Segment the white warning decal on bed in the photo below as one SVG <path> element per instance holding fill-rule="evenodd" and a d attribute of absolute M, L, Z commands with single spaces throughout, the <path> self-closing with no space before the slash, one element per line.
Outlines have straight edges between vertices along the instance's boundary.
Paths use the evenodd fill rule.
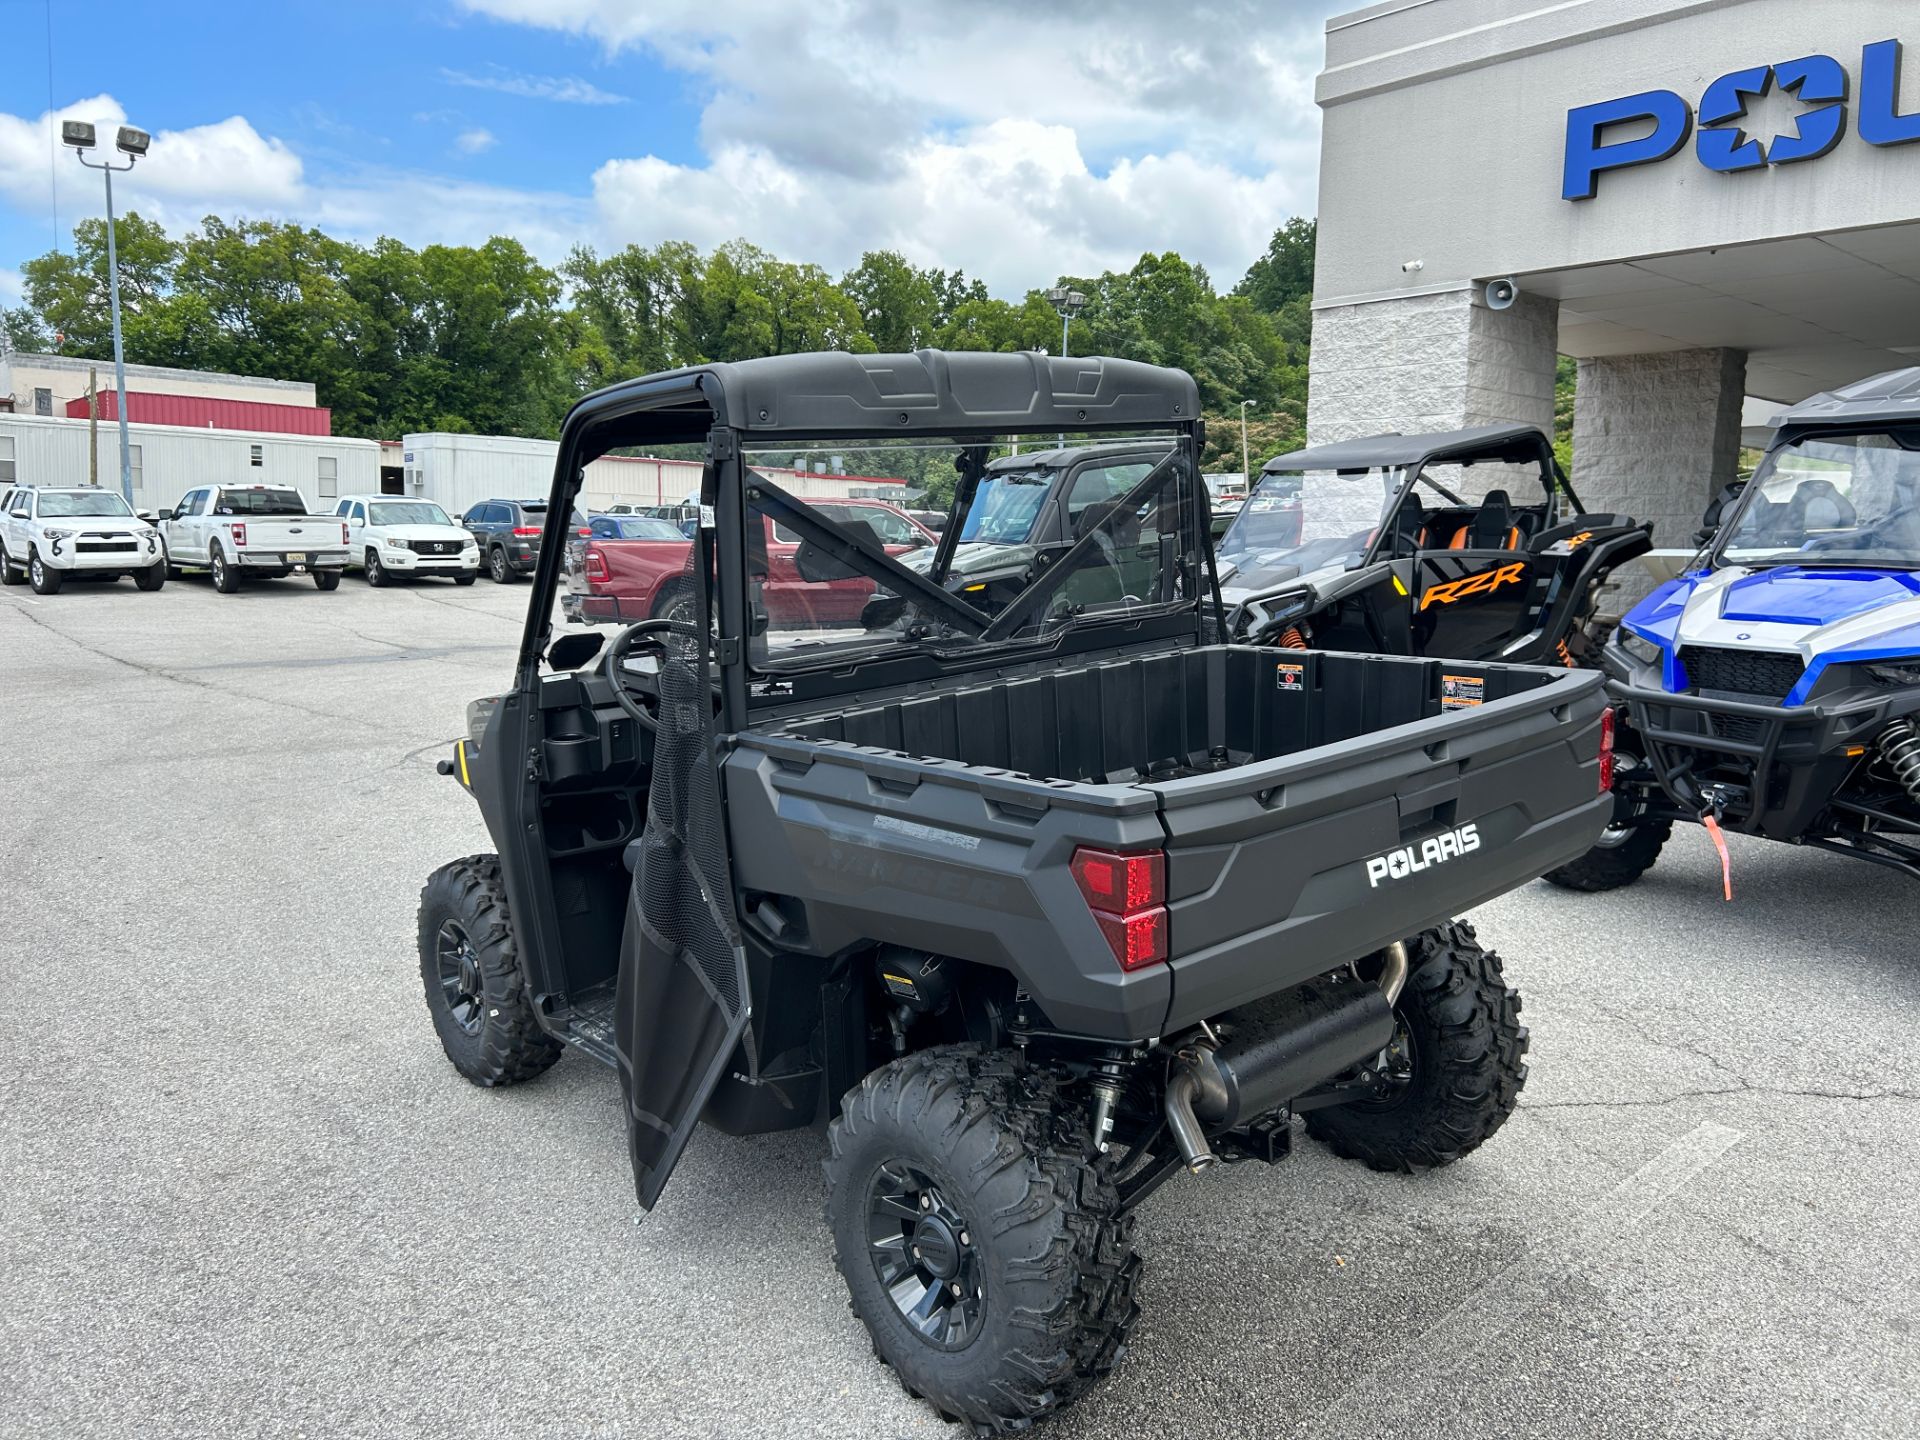
<path fill-rule="evenodd" d="M 1476 824 L 1469 823 L 1364 861 L 1371 889 L 1376 888 L 1385 880 L 1400 880 L 1435 866 L 1476 851 L 1481 843 Z"/>

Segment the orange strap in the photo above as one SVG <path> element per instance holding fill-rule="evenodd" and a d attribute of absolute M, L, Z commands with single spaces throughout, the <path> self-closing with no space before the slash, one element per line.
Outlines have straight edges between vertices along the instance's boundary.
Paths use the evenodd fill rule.
<path fill-rule="evenodd" d="M 1733 900 L 1730 873 L 1730 856 L 1723 832 L 1714 815 L 1710 812 L 1702 815 L 1701 822 L 1708 833 L 1719 855 L 1722 871 L 1724 898 L 1729 903 Z"/>

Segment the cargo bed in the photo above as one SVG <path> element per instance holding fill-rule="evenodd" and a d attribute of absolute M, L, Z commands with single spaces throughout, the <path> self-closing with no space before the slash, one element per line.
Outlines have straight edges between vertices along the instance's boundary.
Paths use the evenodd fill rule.
<path fill-rule="evenodd" d="M 808 897 L 786 921 L 816 954 L 870 939 L 998 964 L 1012 971 L 1055 1027 L 1078 1034 L 1135 1040 L 1165 1033 L 1306 979 L 1454 915 L 1584 853 L 1604 826 L 1612 804 L 1596 783 L 1603 691 L 1594 672 L 1214 645 L 1101 662 L 1010 671 L 989 681 L 936 686 L 830 714 L 792 714 L 739 735 L 725 768 L 730 821 L 755 839 L 736 853 L 736 881 L 747 894 Z M 1170 963 L 1121 973 L 1069 874 L 1079 846 L 1122 851 L 1165 849 Z"/>

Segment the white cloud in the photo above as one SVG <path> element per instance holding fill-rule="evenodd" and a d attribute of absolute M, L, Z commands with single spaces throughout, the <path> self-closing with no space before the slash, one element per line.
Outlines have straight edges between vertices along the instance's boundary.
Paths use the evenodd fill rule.
<path fill-rule="evenodd" d="M 962 266 L 1001 293 L 1016 294 L 1059 273 L 1128 265 L 1144 251 L 1173 249 L 1207 264 L 1220 284 L 1232 284 L 1286 217 L 1315 210 L 1319 117 L 1311 98 L 1325 18 L 1352 0 L 1308 0 L 1283 6 L 1240 0 L 1169 6 L 1162 0 L 973 0 L 961 5 L 894 0 L 824 0 L 799 8 L 784 0 L 460 0 L 474 13 L 591 38 L 612 55 L 638 46 L 696 78 L 707 95 L 700 123 L 705 162 L 684 166 L 647 154 L 608 161 L 595 176 L 595 195 L 611 242 L 747 237 L 783 255 L 840 267 L 868 248 L 896 247 L 924 263 Z"/>
<path fill-rule="evenodd" d="M 498 143 L 497 138 L 492 132 L 484 128 L 474 128 L 463 131 L 456 136 L 454 143 L 456 150 L 465 155 L 479 155 L 492 148 Z"/>
<path fill-rule="evenodd" d="M 20 272 L 0 266 L 0 306 L 12 306 L 20 304 L 24 294 L 24 277 Z"/>
<path fill-rule="evenodd" d="M 237 116 L 208 125 L 155 132 L 148 156 L 115 180 L 116 204 L 170 224 L 189 224 L 210 211 L 225 209 L 257 210 L 297 208 L 305 195 L 302 162 L 281 140 L 261 136 L 245 119 Z M 0 196 L 24 212 L 47 214 L 52 204 L 56 175 L 63 230 L 77 216 L 104 213 L 103 185 L 96 174 L 85 172 L 72 154 L 54 145 L 60 122 L 71 119 L 93 122 L 104 144 L 127 115 L 116 99 L 105 94 L 80 101 L 32 119 L 0 113 Z"/>
<path fill-rule="evenodd" d="M 517 73 L 497 66 L 480 73 L 466 72 L 443 68 L 440 73 L 443 80 L 455 86 L 495 91 L 525 98 L 592 106 L 623 105 L 629 103 L 629 97 L 609 92 L 577 77 L 558 77 Z"/>

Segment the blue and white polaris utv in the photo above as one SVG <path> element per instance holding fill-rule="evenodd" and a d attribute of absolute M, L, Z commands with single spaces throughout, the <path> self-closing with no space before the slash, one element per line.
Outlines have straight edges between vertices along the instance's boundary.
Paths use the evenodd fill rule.
<path fill-rule="evenodd" d="M 1714 819 L 1723 828 L 1847 854 L 1920 878 L 1920 367 L 1875 376 L 1793 406 L 1780 417 L 1766 457 L 1687 572 L 1659 587 L 1627 615 L 1601 657 L 1611 691 L 1624 708 L 1615 743 L 1615 822 L 1594 851 L 1547 877 L 1570 888 L 1604 891 L 1632 882 L 1654 863 L 1676 820 Z"/>

